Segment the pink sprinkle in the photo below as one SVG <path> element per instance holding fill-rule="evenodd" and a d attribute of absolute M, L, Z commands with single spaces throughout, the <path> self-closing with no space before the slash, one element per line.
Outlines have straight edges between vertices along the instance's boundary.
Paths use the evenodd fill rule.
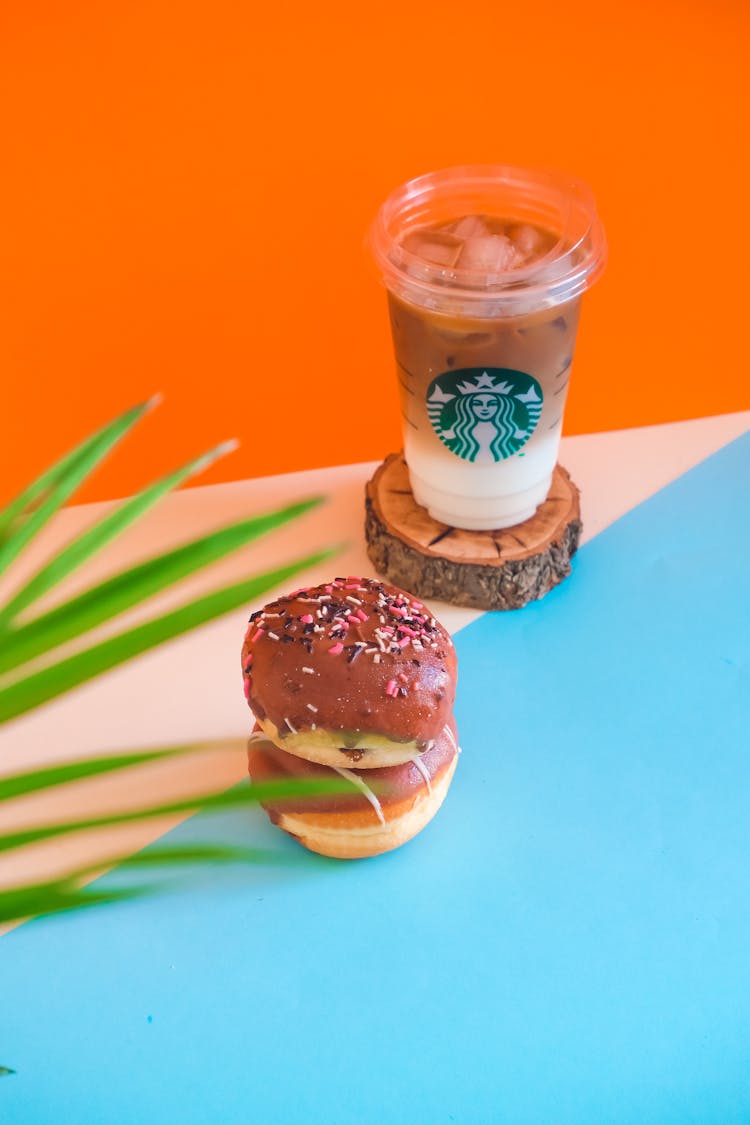
<path fill-rule="evenodd" d="M 328 655 L 337 655 L 343 651 L 343 646 L 340 642 L 333 645 L 328 651 Z"/>
<path fill-rule="evenodd" d="M 265 630 L 261 627 L 259 627 L 251 639 L 252 643 L 258 640 L 260 636 L 262 636 Z"/>
<path fill-rule="evenodd" d="M 312 615 L 308 613 L 309 614 L 302 615 L 300 619 L 303 623 L 309 624 L 313 623 L 313 619 Z"/>
<path fill-rule="evenodd" d="M 416 609 L 422 609 L 424 604 L 418 601 L 412 601 L 412 607 Z"/>
<path fill-rule="evenodd" d="M 397 690 L 397 686 L 396 681 L 392 679 L 388 683 L 386 687 L 386 694 L 390 696 L 394 696 Z"/>
<path fill-rule="evenodd" d="M 334 589 L 334 585 L 326 585 L 325 588 L 326 592 L 330 594 L 332 593 Z"/>
<path fill-rule="evenodd" d="M 347 582 L 352 583 L 359 583 L 363 580 L 358 576 L 347 576 Z"/>
<path fill-rule="evenodd" d="M 410 637 L 404 637 L 397 642 L 400 648 L 402 649 L 410 643 Z"/>
<path fill-rule="evenodd" d="M 416 638 L 420 635 L 418 632 L 404 625 L 400 625 L 399 629 L 402 633 L 411 638 Z"/>
<path fill-rule="evenodd" d="M 368 621 L 368 615 L 361 609 L 357 609 L 357 615 L 362 622 Z"/>
<path fill-rule="evenodd" d="M 390 607 L 391 609 L 391 613 L 397 617 L 401 617 L 405 616 L 405 611 L 401 608 L 395 605 L 394 605 Z"/>
<path fill-rule="evenodd" d="M 402 683 L 406 683 L 408 682 L 408 678 L 406 674 L 402 672 L 398 674 L 397 679 Z"/>

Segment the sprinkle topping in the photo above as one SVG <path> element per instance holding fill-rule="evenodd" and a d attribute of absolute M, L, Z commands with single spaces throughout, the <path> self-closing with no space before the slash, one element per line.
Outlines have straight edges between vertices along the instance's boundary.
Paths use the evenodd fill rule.
<path fill-rule="evenodd" d="M 248 636 L 251 646 L 265 636 L 275 642 L 300 645 L 310 659 L 320 651 L 334 658 L 340 657 L 350 664 L 358 660 L 376 665 L 398 657 L 401 670 L 407 657 L 408 675 L 403 671 L 386 683 L 385 694 L 392 699 L 402 698 L 418 687 L 424 657 L 434 651 L 442 659 L 446 645 L 444 632 L 422 602 L 373 578 L 339 576 L 323 586 L 302 588 L 287 596 L 278 598 L 262 610 L 252 614 Z M 245 673 L 249 678 L 252 674 L 252 648 L 246 655 Z M 301 670 L 305 675 L 316 675 L 311 659 Z"/>

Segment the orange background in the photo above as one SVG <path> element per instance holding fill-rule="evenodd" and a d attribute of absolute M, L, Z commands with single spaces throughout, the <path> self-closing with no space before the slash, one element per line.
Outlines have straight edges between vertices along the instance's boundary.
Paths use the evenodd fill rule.
<path fill-rule="evenodd" d="M 0 495 L 6 496 L 93 426 L 157 389 L 166 392 L 166 404 L 141 425 L 141 436 L 102 470 L 83 498 L 121 495 L 221 438 L 239 436 L 243 449 L 201 479 L 205 482 L 380 457 L 399 443 L 399 424 L 384 298 L 362 247 L 366 229 L 380 201 L 403 179 L 454 163 L 504 162 L 558 167 L 583 177 L 595 190 L 611 246 L 609 270 L 586 299 L 566 422 L 569 434 L 750 408 L 745 335 L 747 324 L 747 59 L 749 8 L 742 0 L 622 3 L 582 0 L 507 4 L 500 2 L 265 5 L 179 2 L 59 3 L 3 5 L 0 63 L 3 112 L 0 350 L 4 385 L 0 448 Z"/>

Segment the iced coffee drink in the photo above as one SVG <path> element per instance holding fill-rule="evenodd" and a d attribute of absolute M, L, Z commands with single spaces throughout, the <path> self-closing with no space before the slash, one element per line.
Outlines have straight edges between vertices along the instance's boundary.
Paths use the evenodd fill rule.
<path fill-rule="evenodd" d="M 387 285 L 404 431 L 404 449 L 414 496 L 437 519 L 451 526 L 484 529 L 512 526 L 530 518 L 548 493 L 557 457 L 577 329 L 581 294 L 602 269 L 606 246 L 586 188 L 545 174 L 493 168 L 451 170 L 410 182 L 383 206 L 373 231 L 373 248 Z"/>

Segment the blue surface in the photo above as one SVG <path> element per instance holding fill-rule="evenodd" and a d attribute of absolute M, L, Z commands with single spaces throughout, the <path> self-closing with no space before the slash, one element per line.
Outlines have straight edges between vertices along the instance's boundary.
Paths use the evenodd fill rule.
<path fill-rule="evenodd" d="M 405 849 L 375 860 L 348 864 L 307 856 L 293 869 L 221 876 L 185 894 L 27 925 L 1 941 L 0 1057 L 19 1071 L 0 1083 L 0 1122 L 10 1123 L 295 1122 L 729 1123 L 750 1121 L 750 566 L 750 434 L 719 453 L 614 525 L 581 550 L 572 580 L 522 613 L 485 616 L 458 635 L 461 676 L 457 714 L 464 750 L 451 793 L 434 824 Z M 296 851 L 255 812 L 192 819 L 170 838 L 251 840 Z"/>

